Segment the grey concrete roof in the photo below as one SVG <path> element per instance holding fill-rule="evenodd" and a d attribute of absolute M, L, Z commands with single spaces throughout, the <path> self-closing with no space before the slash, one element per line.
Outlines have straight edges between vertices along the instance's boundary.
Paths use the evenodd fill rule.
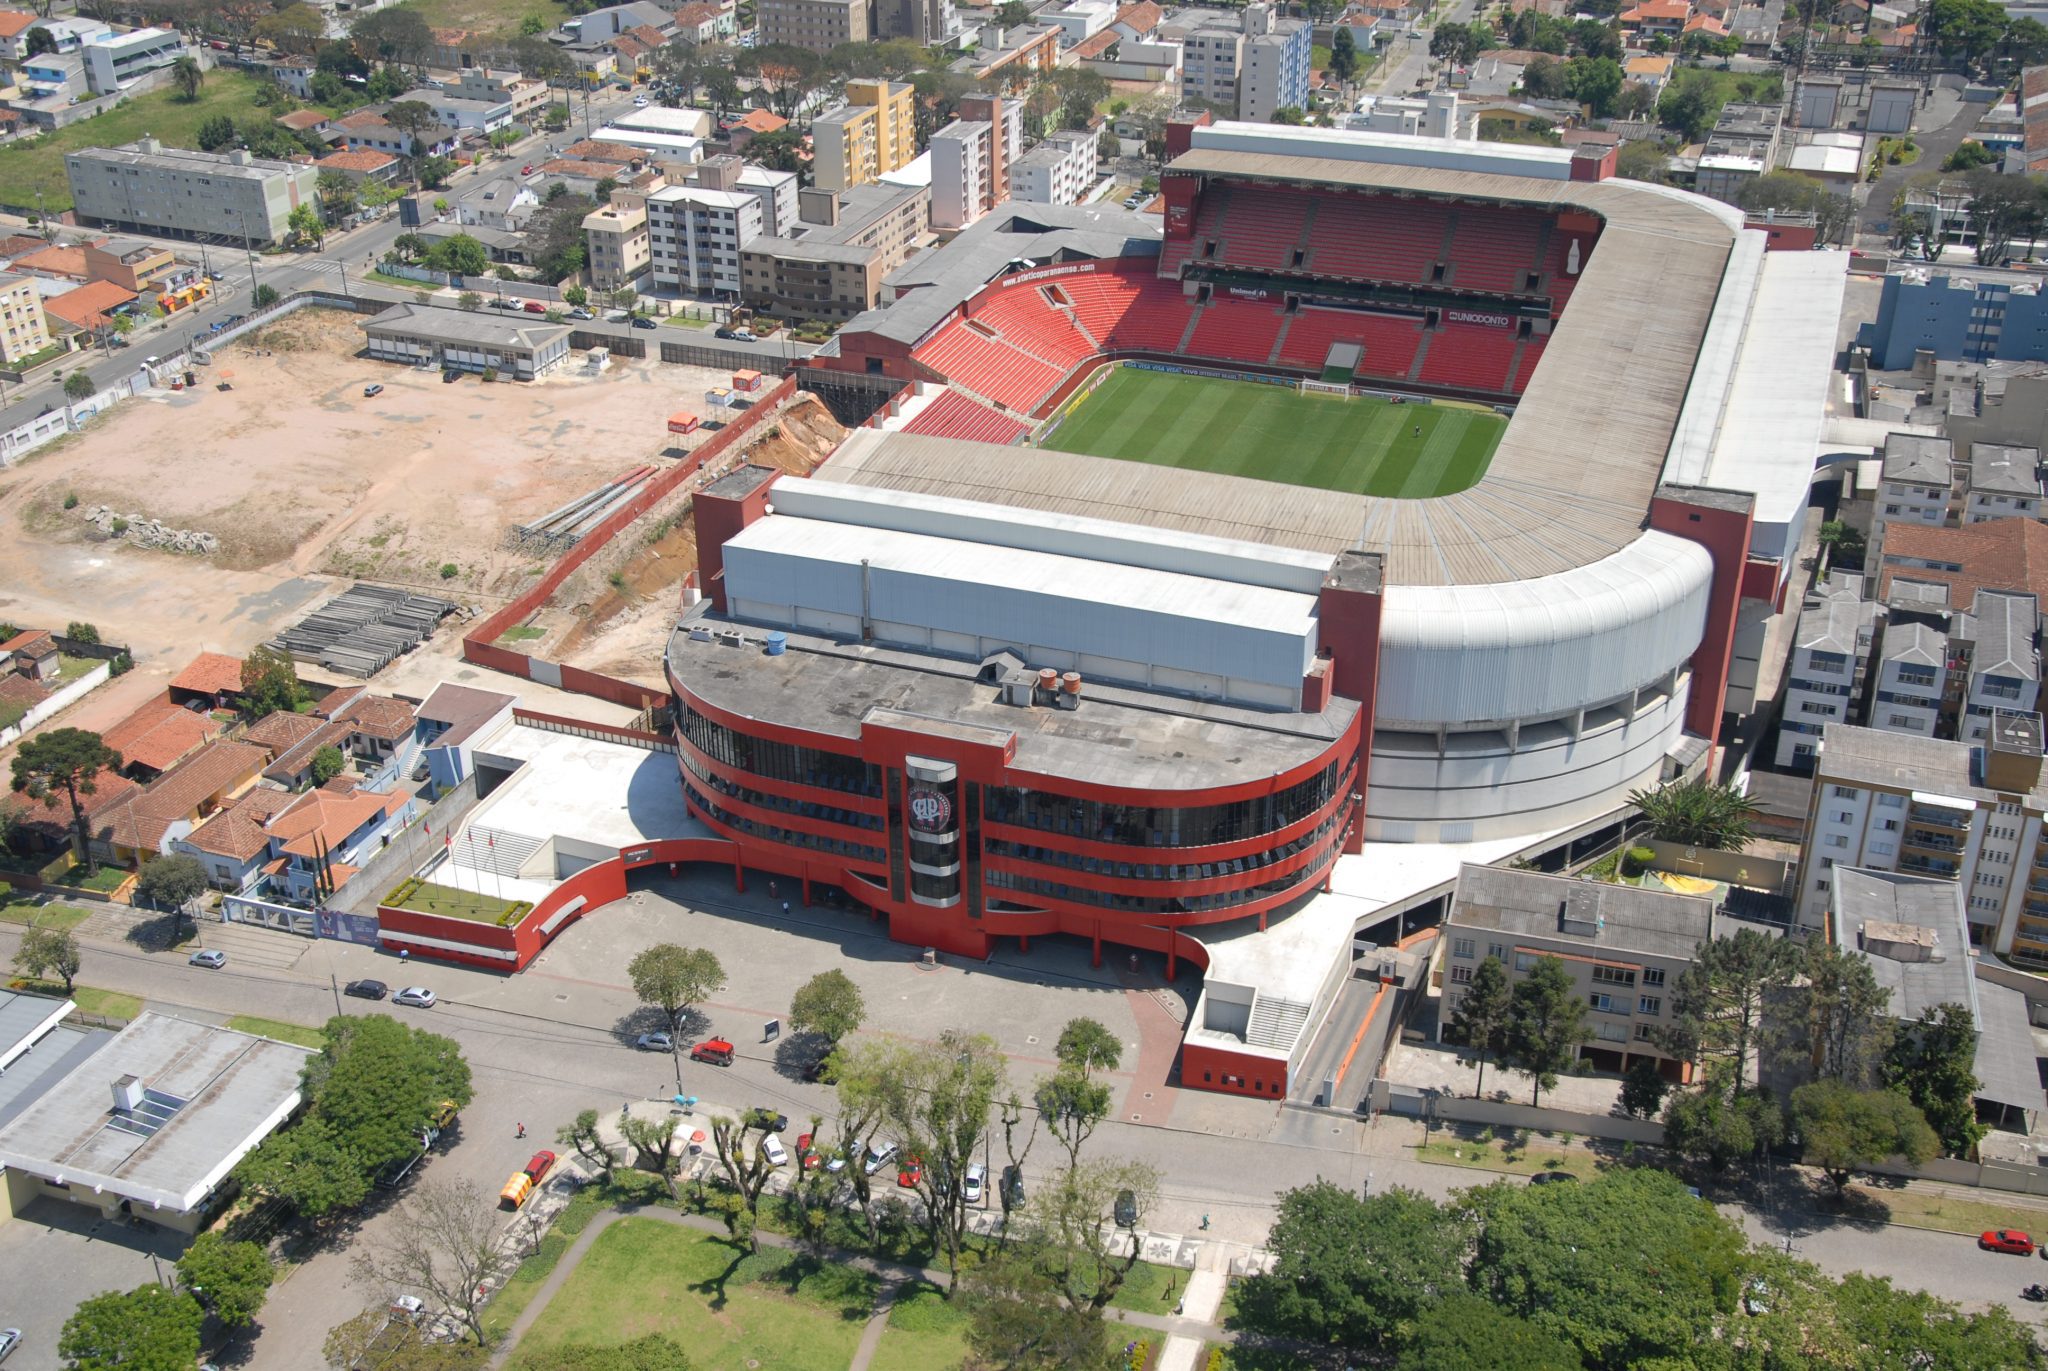
<path fill-rule="evenodd" d="M 105 1029 L 85 1029 L 59 1024 L 40 1039 L 33 1050 L 16 1059 L 0 1077 L 0 1131 L 9 1124 L 84 1061 L 113 1039 L 113 1032 Z"/>
<path fill-rule="evenodd" d="M 858 739 L 864 719 L 876 711 L 917 716 L 917 727 L 1014 735 L 1014 766 L 1018 771 L 1116 787 L 1174 790 L 1222 786 L 1274 775 L 1321 757 L 1355 717 L 1357 703 L 1336 697 L 1320 715 L 1259 710 L 1086 681 L 1079 709 L 1069 710 L 1004 704 L 998 686 L 977 680 L 981 663 L 818 636 L 785 628 L 787 651 L 771 657 L 756 643 L 738 646 L 691 639 L 691 628 L 724 626 L 706 602 L 687 613 L 668 640 L 667 667 L 698 699 L 731 712 L 841 738 Z M 758 641 L 763 630 L 746 629 Z"/>
<path fill-rule="evenodd" d="M 401 302 L 362 324 L 366 333 L 499 348 L 520 351 L 539 351 L 573 332 L 569 323 L 550 323 L 536 316 L 497 310 L 469 311 Z"/>
<path fill-rule="evenodd" d="M 2044 1105 L 2035 1042 L 2023 991 L 1974 977 L 1978 1005 L 1977 1016 L 1978 1040 L 1974 1069 L 1980 1083 L 1975 1098 L 2037 1113 Z"/>
<path fill-rule="evenodd" d="M 1889 1014 L 1900 1020 L 1916 1020 L 1922 1010 L 1946 1003 L 1963 1003 L 1975 1016 L 1977 980 L 1971 966 L 1962 887 L 1958 882 L 1891 872 L 1837 866 L 1830 894 L 1831 932 L 1837 946 L 1848 952 L 1864 952 L 1878 983 L 1891 992 Z M 1866 924 L 1900 924 L 1934 933 L 1933 959 L 1909 962 L 1869 952 L 1864 941 Z"/>
<path fill-rule="evenodd" d="M 1831 652 L 1854 657 L 1862 646 L 1874 617 L 1874 605 L 1835 593 L 1801 610 L 1795 629 L 1795 645 L 1802 650 Z"/>
<path fill-rule="evenodd" d="M 1883 456 L 1882 478 L 1889 481 L 1907 481 L 1943 485 L 1950 481 L 1953 447 L 1948 439 L 1894 432 L 1886 437 Z"/>
<path fill-rule="evenodd" d="M 1972 673 L 1983 673 L 2029 682 L 2039 678 L 2039 654 L 2034 646 L 2040 619 L 2035 596 L 1986 591 L 1979 591 L 1971 617 L 1975 647 L 1971 662 Z"/>
<path fill-rule="evenodd" d="M 2042 493 L 2040 452 L 2035 448 L 1986 443 L 1971 444 L 1969 486 L 1972 491 L 2033 497 L 2039 497 Z"/>
<path fill-rule="evenodd" d="M 1571 941 L 1604 952 L 1689 960 L 1700 943 L 1719 934 L 1715 904 L 1699 897 L 1515 869 L 1467 864 L 1461 870 L 1447 926 L 1501 931 L 1512 936 Z M 1575 923 L 1596 925 L 1593 932 L 1573 932 L 1563 927 L 1567 918 Z"/>
<path fill-rule="evenodd" d="M 199 1204 L 233 1165 L 297 1107 L 302 1066 L 313 1054 L 310 1049 L 146 1011 L 0 1131 L 0 1164 L 74 1185 L 101 1186 L 126 1198 L 183 1212 Z M 150 1092 L 144 1109 L 129 1117 L 115 1113 L 113 1084 L 132 1075 Z"/>
<path fill-rule="evenodd" d="M 4 1071 L 17 1054 L 27 1050 L 33 1041 L 67 1013 L 70 1007 L 69 1000 L 0 990 L 0 1071 Z"/>
<path fill-rule="evenodd" d="M 1943 666 L 1947 659 L 1947 635 L 1923 623 L 1910 622 L 1892 624 L 1886 631 L 1881 660 L 1937 667 Z"/>
<path fill-rule="evenodd" d="M 1976 802 L 1996 802 L 1998 793 L 1979 784 L 1969 744 L 1841 724 L 1830 724 L 1825 729 L 1816 776 L 1826 782 L 1869 786 L 1901 791 L 1918 791 Z M 2033 789 L 2027 802 L 2033 807 L 2048 808 L 2048 783 Z"/>

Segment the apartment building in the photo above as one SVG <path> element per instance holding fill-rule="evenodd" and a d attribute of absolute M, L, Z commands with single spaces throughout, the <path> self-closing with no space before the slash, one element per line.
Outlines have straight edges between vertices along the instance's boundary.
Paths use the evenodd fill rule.
<path fill-rule="evenodd" d="M 299 205 L 316 203 L 317 170 L 311 165 L 255 158 L 246 151 L 215 153 L 166 149 L 152 136 L 116 148 L 92 148 L 66 154 L 65 164 L 79 221 L 128 231 L 184 238 L 212 237 L 247 238 L 254 246 L 267 246 L 286 237 L 288 214 Z"/>
<path fill-rule="evenodd" d="M 758 12 L 762 44 L 788 44 L 823 54 L 844 43 L 866 43 L 880 36 L 873 29 L 873 0 L 760 0 Z"/>
<path fill-rule="evenodd" d="M 1811 764 L 1827 724 L 1849 722 L 1861 692 L 1862 674 L 1877 620 L 1878 606 L 1863 598 L 1862 578 L 1834 572 L 1808 595 L 1797 621 L 1776 750 L 1777 766 L 1803 768 Z"/>
<path fill-rule="evenodd" d="M 2038 710 L 2041 668 L 2039 599 L 2031 594 L 1980 590 L 1971 613 L 1960 615 L 1949 645 L 1950 658 L 1959 676 L 1961 704 L 1956 735 L 1964 743 L 1982 744 L 1996 710 L 2031 712 Z"/>
<path fill-rule="evenodd" d="M 764 233 L 761 199 L 748 192 L 682 184 L 654 192 L 647 201 L 652 276 L 656 286 L 701 293 L 738 294 L 742 284 L 741 249 Z"/>
<path fill-rule="evenodd" d="M 1882 458 L 1880 484 L 1874 506 L 1872 522 L 1874 536 L 1879 536 L 1887 524 L 1902 522 L 1938 527 L 1946 523 L 1953 480 L 1954 448 L 1948 439 L 1894 432 L 1886 437 Z"/>
<path fill-rule="evenodd" d="M 1010 197 L 1012 171 L 1021 154 L 1022 136 L 1021 104 L 1014 100 L 990 94 L 973 94 L 960 99 L 955 120 L 934 134 L 929 147 L 932 191 L 931 216 L 933 227 L 944 231 L 964 228 Z"/>
<path fill-rule="evenodd" d="M 2031 965 L 2048 968 L 2048 844 L 2043 844 L 2042 815 L 2048 808 L 2048 789 L 2041 785 L 2041 716 L 2002 709 L 1991 716 L 1985 741 L 1978 745 L 1842 725 L 1829 726 L 1822 743 L 1803 841 L 1796 919 L 1801 927 L 1819 929 L 1825 920 L 1838 867 L 1868 868 L 1952 881 L 1961 887 L 1971 941 Z"/>
<path fill-rule="evenodd" d="M 1267 123 L 1280 108 L 1307 109 L 1312 45 L 1310 27 L 1305 21 L 1276 19 L 1269 4 L 1247 4 L 1237 29 L 1220 20 L 1195 29 L 1183 39 L 1182 94 L 1235 109 L 1240 120 Z"/>
<path fill-rule="evenodd" d="M 184 38 L 178 33 L 158 28 L 141 28 L 99 39 L 81 48 L 87 82 L 94 93 L 100 95 L 116 93 L 149 72 L 170 66 L 187 52 Z"/>
<path fill-rule="evenodd" d="M 1542 957 L 1555 957 L 1563 964 L 1588 1007 L 1587 1023 L 1595 1038 L 1578 1053 L 1596 1069 L 1620 1072 L 1647 1058 L 1674 1082 L 1690 1079 L 1693 1064 L 1668 1054 L 1652 1039 L 1657 1028 L 1673 1022 L 1672 992 L 1703 941 L 1730 934 L 1735 923 L 1706 898 L 1520 870 L 1467 864 L 1462 868 L 1439 941 L 1443 1000 L 1438 1017 L 1439 1042 L 1475 970 L 1488 956 L 1500 960 L 1511 985 L 1524 979 Z"/>
<path fill-rule="evenodd" d="M 517 71 L 479 67 L 462 70 L 456 83 L 446 87 L 444 94 L 462 99 L 492 104 L 509 103 L 514 121 L 526 122 L 536 117 L 549 102 L 549 89 L 544 82 L 524 76 Z"/>
<path fill-rule="evenodd" d="M 1948 683 L 1948 633 L 1930 622 L 1899 616 L 1886 624 L 1872 669 L 1873 693 L 1867 723 L 1879 731 L 1934 737 L 1941 717 Z"/>
<path fill-rule="evenodd" d="M 905 38 L 927 46 L 941 45 L 956 35 L 961 27 L 952 0 L 874 0 L 874 27 L 879 38 L 890 39 Z"/>
<path fill-rule="evenodd" d="M 11 364 L 49 347 L 52 341 L 47 328 L 39 294 L 32 279 L 25 276 L 0 274 L 0 362 Z"/>
<path fill-rule="evenodd" d="M 646 193 L 615 189 L 608 204 L 588 214 L 582 223 L 591 288 L 606 293 L 633 285 L 652 270 L 652 254 Z"/>
<path fill-rule="evenodd" d="M 1098 165 L 1098 137 L 1091 131 L 1054 133 L 1016 163 L 1013 197 L 1020 202 L 1048 204 L 1076 204 L 1095 185 Z"/>
<path fill-rule="evenodd" d="M 1969 524 L 2010 517 L 2041 518 L 2043 487 L 2040 453 L 2037 448 L 1989 443 L 1974 443 L 1968 447 L 1969 459 L 1964 472 L 1964 485 L 1960 499 L 1960 523 Z"/>
<path fill-rule="evenodd" d="M 857 187 L 840 195 L 812 188 L 800 192 L 801 220 L 791 235 L 759 238 L 743 249 L 743 299 L 749 305 L 783 317 L 843 321 L 879 304 L 884 277 L 907 260 L 925 236 L 930 214 L 930 187 L 878 185 Z"/>
<path fill-rule="evenodd" d="M 847 106 L 817 119 L 812 128 L 814 185 L 821 190 L 840 191 L 877 181 L 882 176 L 899 170 L 917 157 L 915 130 L 915 89 L 910 83 L 881 80 L 850 80 L 846 86 Z"/>

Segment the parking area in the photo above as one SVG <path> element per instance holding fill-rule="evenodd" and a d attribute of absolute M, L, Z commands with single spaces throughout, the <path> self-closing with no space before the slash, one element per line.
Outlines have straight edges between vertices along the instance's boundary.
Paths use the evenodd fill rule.
<path fill-rule="evenodd" d="M 12 1221 L 0 1222 L 0 1270 L 8 1273 L 0 1297 L 0 1326 L 20 1327 L 24 1335 L 22 1345 L 6 1360 L 7 1371 L 57 1371 L 63 1364 L 56 1348 L 64 1321 L 82 1299 L 109 1290 L 129 1290 L 156 1279 L 159 1270 L 168 1278 L 185 1240 L 150 1224 L 130 1225 L 97 1218 L 83 1209 L 42 1198 Z"/>

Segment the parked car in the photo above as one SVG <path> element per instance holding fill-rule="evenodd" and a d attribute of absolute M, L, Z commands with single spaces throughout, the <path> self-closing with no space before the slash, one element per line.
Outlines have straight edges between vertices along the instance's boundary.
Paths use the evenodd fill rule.
<path fill-rule="evenodd" d="M 597 316 L 593 311 L 582 307 L 569 309 L 567 317 L 574 320 L 585 321 L 595 320 Z"/>
<path fill-rule="evenodd" d="M 743 1126 L 747 1128 L 759 1128 L 765 1132 L 780 1133 L 788 1128 L 789 1122 L 786 1116 L 771 1108 L 765 1107 L 756 1107 L 747 1112 L 743 1120 Z"/>
<path fill-rule="evenodd" d="M 534 1154 L 524 1168 L 524 1173 L 529 1176 L 536 1186 L 542 1183 L 558 1160 L 556 1154 L 549 1150 L 541 1150 Z"/>
<path fill-rule="evenodd" d="M 384 385 L 377 383 L 372 383 L 364 387 L 363 394 L 365 398 L 372 398 L 382 393 L 384 389 Z"/>
<path fill-rule="evenodd" d="M 350 981 L 345 988 L 345 995 L 373 1000 L 383 1000 L 389 993 L 389 987 L 383 982 L 372 979 Z"/>
<path fill-rule="evenodd" d="M 1025 1200 L 1025 1189 L 1021 1167 L 1017 1165 L 1008 1165 L 1003 1169 L 1001 1181 L 1003 1195 L 1006 1209 L 1014 1209 L 1022 1206 Z"/>
<path fill-rule="evenodd" d="M 963 1178 L 963 1198 L 968 1204 L 977 1203 L 982 1200 L 986 1176 L 986 1168 L 980 1163 L 974 1163 L 969 1165 Z"/>
<path fill-rule="evenodd" d="M 715 335 L 718 339 L 734 341 L 756 341 L 755 335 L 749 330 L 744 328 L 722 327 L 715 331 Z"/>
<path fill-rule="evenodd" d="M 788 1163 L 789 1155 L 776 1132 L 768 1132 L 762 1139 L 761 1148 L 772 1166 L 780 1167 Z"/>
<path fill-rule="evenodd" d="M 895 1156 L 898 1149 L 895 1142 L 876 1143 L 871 1141 L 863 1162 L 864 1173 L 871 1176 L 877 1173 Z"/>
<path fill-rule="evenodd" d="M 521 307 L 518 301 L 498 296 L 486 302 L 489 307 L 505 310 L 516 310 Z"/>
<path fill-rule="evenodd" d="M 520 174 L 523 176 L 529 176 L 533 174 L 534 168 L 532 164 L 527 164 L 522 166 Z"/>
<path fill-rule="evenodd" d="M 545 314 L 547 307 L 541 300 L 526 300 L 523 306 L 525 312 L 536 314 Z"/>
<path fill-rule="evenodd" d="M 914 1156 L 906 1157 L 899 1169 L 897 1181 L 900 1188 L 913 1188 L 921 1181 L 923 1173 L 921 1159 Z"/>
<path fill-rule="evenodd" d="M 666 1032 L 656 1032 L 640 1034 L 635 1041 L 636 1048 L 645 1051 L 672 1052 L 674 1047 L 672 1035 Z"/>
<path fill-rule="evenodd" d="M 190 954 L 188 964 L 213 969 L 223 968 L 227 962 L 227 956 L 225 952 L 217 950 L 203 949 Z"/>
<path fill-rule="evenodd" d="M 734 1058 L 735 1050 L 732 1044 L 726 1040 L 714 1038 L 697 1044 L 691 1049 L 690 1056 L 693 1061 L 699 1061 L 722 1066 L 730 1066 Z"/>
<path fill-rule="evenodd" d="M 421 1297 L 409 1294 L 396 1297 L 392 1300 L 390 1308 L 393 1313 L 402 1315 L 414 1319 L 424 1311 L 424 1302 Z"/>
<path fill-rule="evenodd" d="M 1979 1247 L 1991 1251 L 2031 1257 L 2035 1249 L 2035 1243 L 2028 1233 L 2018 1230 L 1999 1229 L 1983 1232 L 1979 1240 Z"/>
<path fill-rule="evenodd" d="M 1114 1203 L 1114 1216 L 1116 1225 L 1126 1229 L 1134 1228 L 1138 1219 L 1135 1194 L 1131 1189 L 1122 1189 L 1117 1193 Z"/>
<path fill-rule="evenodd" d="M 651 330 L 659 327 L 656 321 L 644 316 L 634 316 L 631 320 L 631 326 L 634 328 Z"/>
<path fill-rule="evenodd" d="M 1540 1185 L 1562 1183 L 1574 1183 L 1579 1179 L 1576 1175 L 1567 1171 L 1555 1170 L 1549 1170 L 1533 1174 L 1530 1178 L 1529 1185 Z"/>
<path fill-rule="evenodd" d="M 0 1361 L 4 1361 L 21 1343 L 24 1335 L 21 1329 L 14 1327 L 0 1329 Z"/>
<path fill-rule="evenodd" d="M 637 95 L 634 99 L 633 103 L 636 108 L 641 107 L 647 107 L 650 103 L 649 98 L 645 95 Z"/>
<path fill-rule="evenodd" d="M 442 373 L 442 380 L 444 384 L 451 384 L 457 381 L 460 376 L 460 372 L 453 369 L 444 369 Z"/>
<path fill-rule="evenodd" d="M 437 1003 L 437 997 L 431 989 L 420 987 L 407 987 L 397 992 L 392 998 L 392 1003 L 412 1007 L 431 1008 Z"/>

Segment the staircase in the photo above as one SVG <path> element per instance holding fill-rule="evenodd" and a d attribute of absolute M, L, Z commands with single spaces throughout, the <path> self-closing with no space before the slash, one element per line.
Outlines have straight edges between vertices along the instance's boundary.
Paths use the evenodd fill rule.
<path fill-rule="evenodd" d="M 511 878 L 520 878 L 522 866 L 543 846 L 543 840 L 482 825 L 471 825 L 450 848 L 456 864 L 474 870 Z"/>
<path fill-rule="evenodd" d="M 1298 315 L 1290 314 L 1284 317 L 1271 349 L 1265 360 L 1268 365 L 1279 365 L 1281 350 L 1284 346 L 1289 332 Z"/>
<path fill-rule="evenodd" d="M 416 727 L 400 751 L 396 773 L 396 784 L 401 786 L 410 784 L 410 779 L 417 766 L 426 745 L 426 740 Z"/>
<path fill-rule="evenodd" d="M 1405 379 L 1412 382 L 1420 376 L 1432 341 L 1436 335 L 1434 330 L 1425 329 Z"/>
<path fill-rule="evenodd" d="M 1183 357 L 1189 356 L 1192 339 L 1208 306 L 1205 302 L 1196 306 L 1191 310 L 1188 324 L 1175 349 L 1176 354 Z"/>
<path fill-rule="evenodd" d="M 1261 994 L 1256 997 L 1245 1036 L 1246 1045 L 1267 1047 L 1283 1051 L 1291 1050 L 1303 1031 L 1311 1011 L 1311 1004 Z"/>

